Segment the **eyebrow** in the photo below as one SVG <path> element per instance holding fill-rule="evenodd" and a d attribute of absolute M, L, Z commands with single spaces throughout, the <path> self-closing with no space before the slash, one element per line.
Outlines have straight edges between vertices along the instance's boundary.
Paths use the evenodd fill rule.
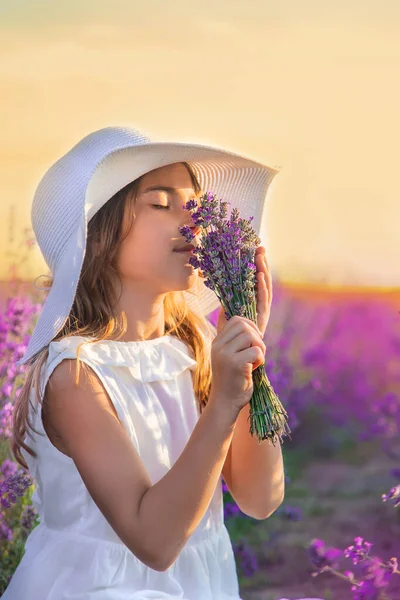
<path fill-rule="evenodd" d="M 172 193 L 178 191 L 178 189 L 176 188 L 171 187 L 167 186 L 150 186 L 143 191 L 143 193 L 145 193 L 149 191 L 153 191 L 155 190 L 160 191 L 164 191 Z"/>

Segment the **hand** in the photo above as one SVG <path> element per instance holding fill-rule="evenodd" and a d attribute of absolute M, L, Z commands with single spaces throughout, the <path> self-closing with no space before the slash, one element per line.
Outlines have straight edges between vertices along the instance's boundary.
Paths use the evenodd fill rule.
<path fill-rule="evenodd" d="M 234 315 L 226 324 L 213 340 L 211 350 L 212 383 L 210 395 L 210 399 L 224 413 L 236 417 L 245 404 L 250 401 L 253 393 L 253 384 L 252 371 L 265 362 L 265 356 L 266 348 L 254 322 L 246 318 Z"/>
<path fill-rule="evenodd" d="M 257 315 L 257 325 L 264 337 L 264 335 L 268 324 L 273 294 L 272 283 L 272 279 L 268 263 L 266 256 L 266 252 L 263 246 L 256 247 L 255 256 L 255 262 L 257 269 L 256 273 L 257 283 L 256 297 L 257 297 L 256 309 Z M 221 331 L 222 327 L 227 323 L 225 316 L 223 307 L 221 306 L 218 318 L 217 327 L 217 334 Z M 261 273 L 265 274 L 263 280 Z"/>

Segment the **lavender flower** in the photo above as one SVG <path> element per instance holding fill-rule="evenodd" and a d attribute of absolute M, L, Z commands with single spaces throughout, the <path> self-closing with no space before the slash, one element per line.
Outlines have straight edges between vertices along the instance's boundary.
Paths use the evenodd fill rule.
<path fill-rule="evenodd" d="M 335 548 L 328 548 L 323 540 L 319 539 L 314 539 L 311 544 L 309 551 L 309 556 L 312 563 L 316 568 L 320 570 L 327 566 L 334 568 L 338 567 L 338 559 L 342 554 L 342 550 Z"/>
<path fill-rule="evenodd" d="M 288 505 L 286 506 L 281 506 L 277 509 L 276 513 L 281 515 L 286 519 L 292 521 L 297 521 L 301 520 L 303 516 L 301 508 Z"/>
<path fill-rule="evenodd" d="M 351 590 L 354 592 L 353 599 L 358 600 L 378 600 L 382 597 L 381 592 L 388 587 L 392 574 L 392 572 L 382 563 L 380 558 L 376 557 L 370 557 L 362 567 L 362 572 L 364 579 L 357 585 L 352 586 Z"/>
<path fill-rule="evenodd" d="M 259 567 L 256 555 L 245 542 L 237 543 L 233 543 L 233 548 L 236 556 L 238 556 L 242 568 L 246 577 L 252 576 L 258 569 Z"/>
<path fill-rule="evenodd" d="M 18 471 L 11 475 L 4 480 L 0 482 L 0 505 L 5 508 L 10 508 L 12 503 L 16 502 L 18 497 L 21 497 L 32 482 L 22 471 Z"/>
<path fill-rule="evenodd" d="M 1 435 L 7 438 L 11 438 L 12 432 L 12 419 L 13 415 L 14 407 L 11 402 L 7 402 L 0 410 L 0 435 Z M 5 385 L 3 389 L 3 394 L 11 395 L 11 391 L 9 392 Z"/>
<path fill-rule="evenodd" d="M 13 461 L 7 458 L 3 462 L 0 466 L 0 472 L 3 477 L 6 478 L 14 474 L 15 474 L 18 469 L 18 464 Z"/>
<path fill-rule="evenodd" d="M 381 591 L 378 589 L 376 589 L 371 581 L 362 581 L 359 583 L 357 583 L 350 588 L 353 593 L 352 600 L 380 600 L 381 596 Z"/>
<path fill-rule="evenodd" d="M 230 217 L 227 219 L 228 201 L 218 201 L 213 193 L 209 192 L 201 197 L 200 204 L 193 198 L 182 207 L 190 211 L 194 224 L 203 230 L 202 243 L 195 248 L 189 262 L 194 268 L 198 268 L 204 278 L 204 284 L 216 294 L 224 311 L 226 321 L 236 315 L 247 318 L 257 324 L 256 303 L 256 267 L 254 263 L 255 251 L 261 240 L 251 226 L 252 217 L 248 220 L 240 218 L 238 209 L 233 207 Z M 268 438 L 274 446 L 278 437 L 281 441 L 283 435 L 289 435 L 291 431 L 287 423 L 288 416 L 273 388 L 265 372 L 265 363 L 252 371 L 253 384 L 253 396 L 250 401 L 250 433 L 257 436 L 259 442 Z M 188 243 L 193 242 L 194 236 L 189 226 L 178 228 Z"/>
<path fill-rule="evenodd" d="M 312 574 L 315 576 L 324 571 L 329 571 L 339 577 L 348 581 L 352 584 L 353 600 L 390 600 L 383 592 L 388 586 L 392 576 L 400 574 L 398 570 L 398 563 L 397 558 L 393 557 L 385 564 L 378 556 L 371 557 L 368 554 L 373 544 L 364 540 L 361 536 L 354 539 L 355 543 L 344 550 L 344 555 L 352 560 L 353 564 L 358 566 L 361 572 L 362 579 L 357 581 L 352 571 L 347 570 L 342 574 L 336 570 L 337 568 L 336 560 L 341 551 L 334 549 L 326 550 L 325 542 L 322 540 L 314 540 L 310 548 L 310 553 L 313 564 L 317 567 L 318 571 Z"/>
<path fill-rule="evenodd" d="M 14 538 L 12 529 L 10 528 L 6 522 L 4 522 L 0 512 L 0 540 L 14 541 L 13 540 Z"/>
<path fill-rule="evenodd" d="M 21 519 L 21 526 L 25 535 L 28 535 L 32 529 L 37 513 L 33 505 L 25 505 L 23 513 Z"/>
<path fill-rule="evenodd" d="M 388 500 L 393 500 L 393 504 L 396 509 L 400 504 L 400 484 L 396 486 L 391 488 L 388 494 L 382 494 L 382 501 L 385 502 Z"/>
<path fill-rule="evenodd" d="M 348 547 L 344 550 L 345 557 L 350 557 L 354 565 L 358 564 L 365 559 L 368 555 L 368 553 L 373 544 L 369 542 L 364 542 L 363 537 L 358 537 L 354 538 L 355 544 Z"/>
<path fill-rule="evenodd" d="M 236 503 L 229 502 L 225 502 L 224 505 L 224 520 L 239 515 L 241 512 L 240 508 L 238 507 Z"/>

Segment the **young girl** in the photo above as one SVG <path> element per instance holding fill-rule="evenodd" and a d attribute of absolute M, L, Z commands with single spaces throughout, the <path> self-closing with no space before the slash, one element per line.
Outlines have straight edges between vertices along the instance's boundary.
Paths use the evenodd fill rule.
<path fill-rule="evenodd" d="M 215 294 L 204 285 L 197 271 L 188 262 L 190 254 L 178 228 L 187 225 L 197 234 L 185 203 L 208 189 L 255 216 L 253 225 L 258 228 L 267 189 L 277 170 L 224 150 L 192 144 L 155 142 L 132 129 L 109 126 L 86 136 L 48 170 L 36 190 L 32 208 L 32 222 L 36 238 L 51 272 L 48 295 L 20 365 L 28 364 L 23 390 L 16 402 L 12 448 L 15 458 L 35 478 L 36 488 L 32 499 L 40 521 L 26 540 L 25 553 L 3 596 L 4 600 L 138 600 L 151 599 L 240 600 L 238 582 L 231 541 L 223 520 L 222 475 L 242 510 L 259 519 L 267 518 L 281 504 L 285 489 L 280 445 L 259 444 L 248 433 L 247 415 L 242 410 L 251 398 L 251 371 L 264 361 L 265 346 L 256 324 L 240 316 L 220 323 L 216 337 L 205 316 L 220 305 Z M 248 459 L 253 454 L 260 459 L 254 472 Z M 265 475 L 261 483 L 255 473 Z"/>

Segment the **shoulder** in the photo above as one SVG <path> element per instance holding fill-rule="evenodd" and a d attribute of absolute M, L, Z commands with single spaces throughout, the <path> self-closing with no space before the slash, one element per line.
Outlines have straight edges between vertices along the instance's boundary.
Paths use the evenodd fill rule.
<path fill-rule="evenodd" d="M 79 355 L 78 350 L 80 345 L 85 343 L 88 340 L 80 336 L 68 336 L 59 340 L 50 342 L 48 350 L 48 355 L 46 365 L 45 382 L 51 379 L 52 382 L 57 382 L 59 385 L 73 382 L 77 372 L 81 370 L 90 373 L 88 366 L 82 361 L 78 361 Z"/>
<path fill-rule="evenodd" d="M 79 361 L 76 357 L 64 357 L 61 361 L 56 364 L 49 375 L 49 381 L 52 385 L 56 385 L 60 389 L 70 386 L 74 387 L 74 386 L 91 383 L 97 379 L 93 370 L 87 363 Z"/>
<path fill-rule="evenodd" d="M 116 410 L 102 381 L 91 367 L 83 362 L 78 363 L 77 358 L 65 358 L 54 367 L 49 377 L 45 392 L 44 402 L 47 406 L 48 416 L 57 432 L 60 428 L 60 423 L 64 419 L 73 423 L 78 416 L 93 419 L 96 410 L 105 410 L 117 416 Z"/>

